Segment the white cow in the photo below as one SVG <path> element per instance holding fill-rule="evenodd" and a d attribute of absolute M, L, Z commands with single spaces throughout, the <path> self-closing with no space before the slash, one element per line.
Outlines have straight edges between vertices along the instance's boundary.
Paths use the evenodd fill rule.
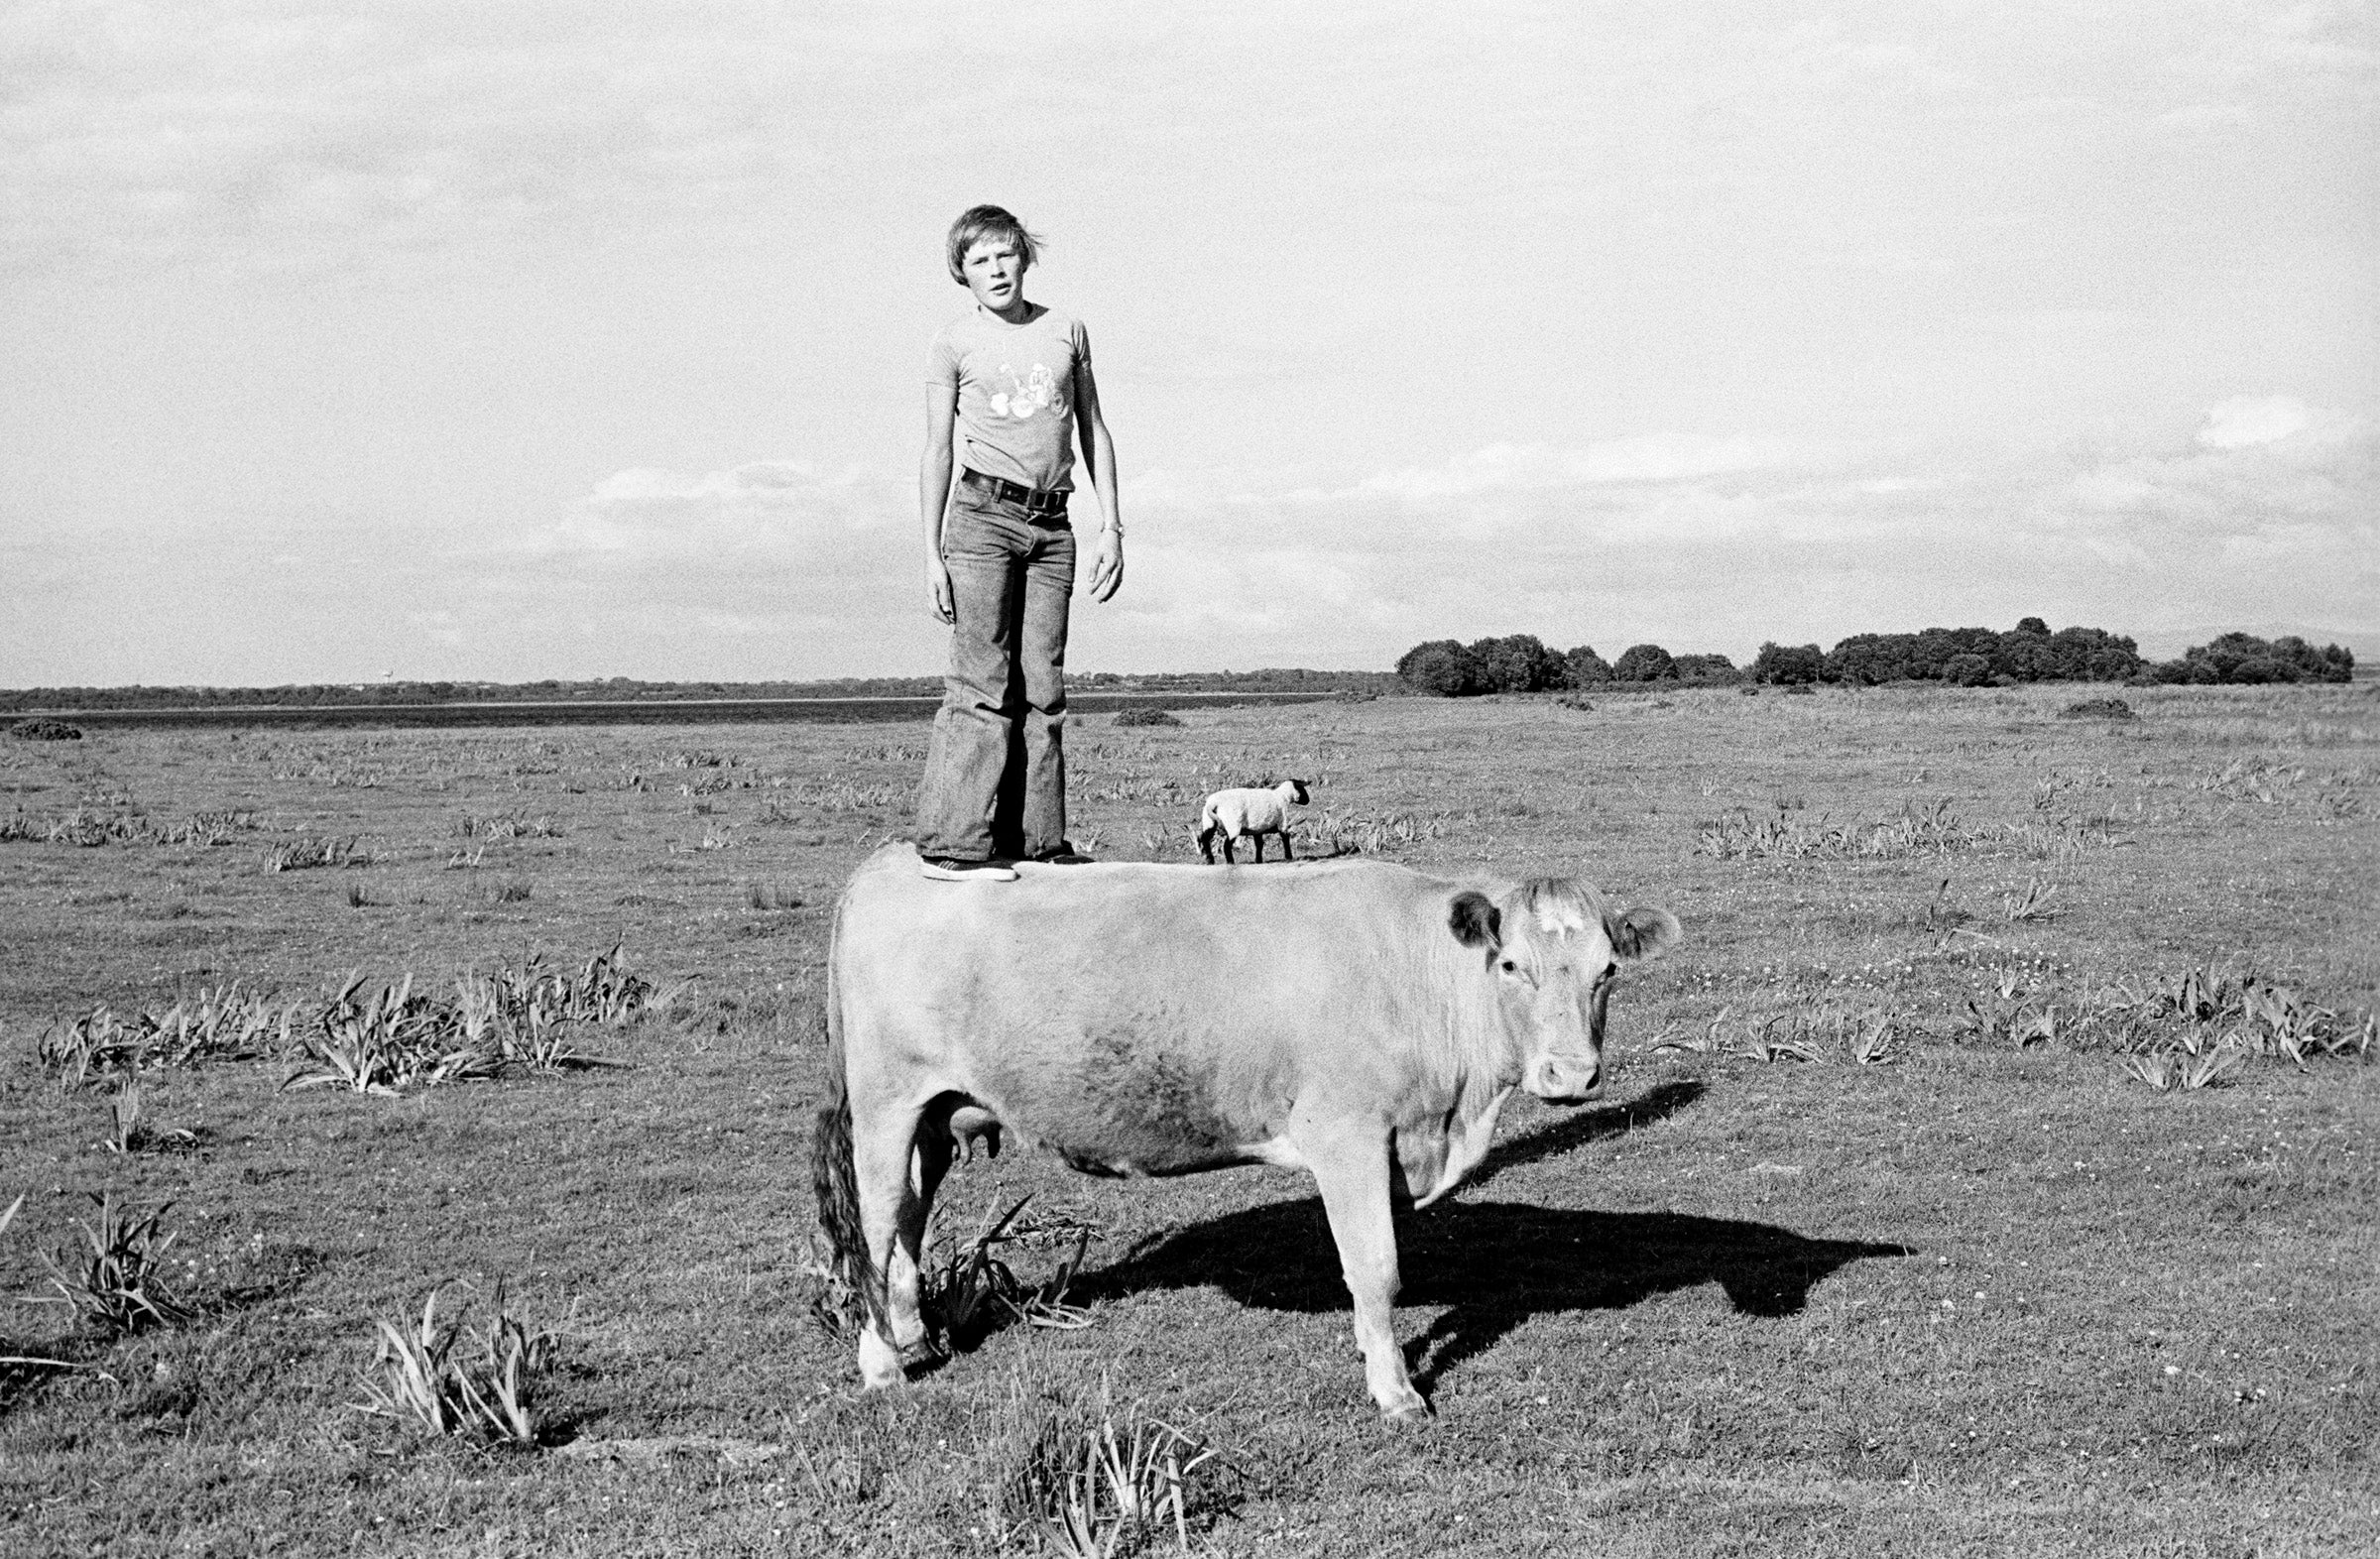
<path fill-rule="evenodd" d="M 1676 942 L 1679 922 L 1660 908 L 1617 909 L 1576 879 L 1457 884 L 1382 862 L 1330 862 L 1262 875 L 1154 864 L 1035 865 L 996 892 L 952 893 L 922 879 L 911 847 L 888 844 L 859 869 L 838 905 L 829 960 L 829 1093 L 813 1145 L 819 1212 L 842 1271 L 869 1308 L 858 1357 L 867 1385 L 892 1385 L 926 1335 L 918 1307 L 919 1248 L 933 1196 L 953 1156 L 953 1139 L 1001 1128 L 1093 1173 L 1166 1175 L 1259 1162 L 1310 1169 L 1319 1186 L 1351 1294 L 1371 1396 L 1392 1419 L 1425 1416 L 1391 1329 L 1399 1277 L 1390 1203 L 1401 1194 L 1425 1205 L 1448 1193 L 1487 1153 L 1499 1109 L 1516 1085 L 1546 1100 L 1579 1101 L 1600 1082 L 1606 1005 L 1620 965 Z"/>

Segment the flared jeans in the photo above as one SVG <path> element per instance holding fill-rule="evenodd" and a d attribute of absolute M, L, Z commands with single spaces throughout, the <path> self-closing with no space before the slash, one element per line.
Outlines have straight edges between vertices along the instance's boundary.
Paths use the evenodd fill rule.
<path fill-rule="evenodd" d="M 940 545 L 951 583 L 954 615 L 945 696 L 935 723 L 917 809 L 916 842 L 920 855 L 960 860 L 1028 859 L 1059 853 L 1066 837 L 1063 730 L 1065 715 L 1064 660 L 1076 556 L 1075 538 L 1063 515 L 1032 521 L 1022 506 L 960 483 L 944 524 Z"/>

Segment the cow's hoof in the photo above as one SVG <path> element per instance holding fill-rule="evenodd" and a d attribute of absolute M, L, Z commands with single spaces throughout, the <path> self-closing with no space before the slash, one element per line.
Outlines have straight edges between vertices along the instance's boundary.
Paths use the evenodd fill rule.
<path fill-rule="evenodd" d="M 922 1339 L 901 1348 L 898 1354 L 899 1364 L 905 1376 L 913 1376 L 931 1371 L 946 1362 L 946 1355 L 928 1339 Z"/>
<path fill-rule="evenodd" d="M 902 1384 L 907 1378 L 900 1353 L 872 1332 L 863 1332 L 859 1346 L 859 1362 L 865 1390 L 883 1389 Z"/>
<path fill-rule="evenodd" d="M 1389 1423 L 1403 1427 L 1426 1427 L 1432 1422 L 1433 1416 L 1426 1402 L 1417 1397 L 1412 1401 L 1383 1409 L 1383 1417 Z"/>

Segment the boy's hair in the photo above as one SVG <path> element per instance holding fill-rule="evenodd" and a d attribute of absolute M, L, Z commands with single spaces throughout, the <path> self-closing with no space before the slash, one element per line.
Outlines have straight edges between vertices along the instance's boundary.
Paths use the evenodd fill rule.
<path fill-rule="evenodd" d="M 1012 213 L 998 205 L 982 204 L 971 207 L 956 220 L 949 231 L 947 250 L 948 267 L 954 281 L 965 285 L 964 259 L 970 247 L 985 237 L 1006 238 L 1013 244 L 1023 264 L 1028 268 L 1038 260 L 1038 241 Z"/>

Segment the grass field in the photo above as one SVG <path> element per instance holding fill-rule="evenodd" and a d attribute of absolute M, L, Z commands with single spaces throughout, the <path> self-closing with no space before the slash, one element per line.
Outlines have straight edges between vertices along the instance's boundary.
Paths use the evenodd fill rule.
<path fill-rule="evenodd" d="M 1088 1328 L 1000 1327 L 902 1392 L 859 1396 L 850 1351 L 813 1321 L 807 1144 L 822 1069 L 819 967 L 837 885 L 903 818 L 924 751 L 920 726 L 367 732 L 98 732 L 82 743 L 0 743 L 0 1294 L 42 1296 L 101 1191 L 163 1215 L 176 1240 L 149 1283 L 183 1309 L 119 1339 L 63 1304 L 0 1310 L 0 1354 L 61 1363 L 0 1365 L 0 1550 L 10 1554 L 943 1554 L 1032 1550 L 1007 1496 L 1054 1427 L 1162 1420 L 1220 1451 L 1189 1477 L 1190 1548 L 1220 1554 L 2373 1553 L 2380 1526 L 2380 1068 L 2354 1037 L 2380 997 L 2380 696 L 2357 686 L 2121 690 L 2137 720 L 2064 718 L 2088 689 L 1675 694 L 1190 711 L 1177 730 L 1079 720 L 1070 750 L 1077 840 L 1105 857 L 1184 860 L 1205 789 L 1295 773 L 1315 784 L 1300 851 L 1363 850 L 1444 874 L 1573 872 L 1680 915 L 1685 948 L 1622 981 L 1607 1102 L 1565 1113 L 1519 1101 L 1485 1171 L 1445 1206 L 1404 1218 L 1400 1330 L 1438 1418 L 1420 1432 L 1382 1426 L 1365 1392 L 1334 1254 L 1306 1178 L 1259 1168 L 1158 1183 L 1093 1182 L 1025 1154 L 960 1167 L 944 1194 L 946 1250 L 1030 1191 L 1023 1237 L 999 1252 L 1028 1286 L 1094 1234 L 1068 1299 Z M 450 998 L 458 974 L 579 964 L 613 946 L 665 997 L 626 1023 L 571 1025 L 569 1043 L 628 1066 L 535 1066 L 381 1095 L 278 1085 L 309 1058 L 270 1052 L 144 1071 L 129 1132 L 103 1078 L 70 1087 L 41 1056 L 99 1003 L 124 1019 L 231 981 L 297 1005 L 293 1042 L 355 973 Z M 482 1450 L 363 1412 L 380 1316 L 411 1325 L 430 1291 L 484 1319 L 500 1282 L 532 1331 L 551 1330 L 535 1450 Z"/>

